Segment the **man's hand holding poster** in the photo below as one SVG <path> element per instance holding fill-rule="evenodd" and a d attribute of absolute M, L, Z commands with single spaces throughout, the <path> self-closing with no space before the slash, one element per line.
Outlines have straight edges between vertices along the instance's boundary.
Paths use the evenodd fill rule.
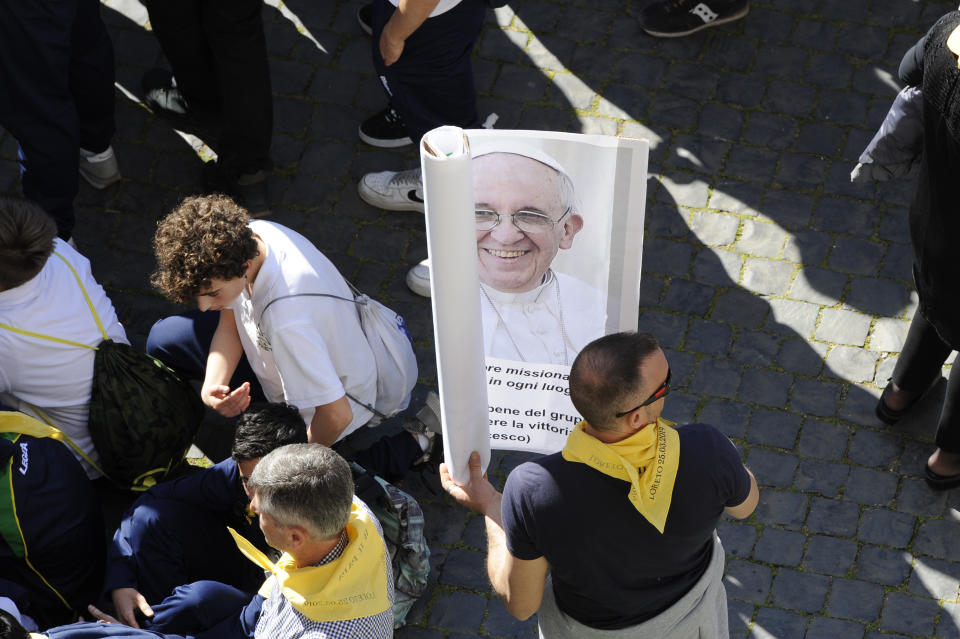
<path fill-rule="evenodd" d="M 559 451 L 579 417 L 569 399 L 567 377 L 573 360 L 583 346 L 606 333 L 636 329 L 637 320 L 646 177 L 647 149 L 646 141 L 600 136 L 528 131 L 466 131 L 444 126 L 427 134 L 421 143 L 439 375 L 446 451 L 455 479 L 467 471 L 456 467 L 473 450 L 481 450 L 486 465 L 490 447 L 543 453 Z M 476 414 L 479 399 L 485 404 L 482 418 Z"/>

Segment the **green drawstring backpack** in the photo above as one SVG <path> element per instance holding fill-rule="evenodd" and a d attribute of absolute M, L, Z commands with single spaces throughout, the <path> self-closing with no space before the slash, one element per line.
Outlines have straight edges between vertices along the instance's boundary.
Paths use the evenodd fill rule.
<path fill-rule="evenodd" d="M 203 417 L 204 407 L 197 393 L 168 367 L 146 354 L 134 350 L 131 346 L 110 340 L 78 275 L 70 262 L 58 253 L 53 253 L 69 267 L 78 283 L 103 339 L 97 347 L 0 324 L 1 328 L 29 337 L 95 350 L 88 428 L 101 463 L 97 464 L 63 433 L 61 440 L 71 446 L 81 457 L 119 487 L 142 492 L 161 480 L 182 461 L 196 434 Z M 57 427 L 40 409 L 30 406 L 50 427 Z"/>

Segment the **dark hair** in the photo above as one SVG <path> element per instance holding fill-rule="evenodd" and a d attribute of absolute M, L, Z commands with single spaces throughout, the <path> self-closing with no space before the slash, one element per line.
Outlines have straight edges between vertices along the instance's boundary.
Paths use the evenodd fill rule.
<path fill-rule="evenodd" d="M 154 248 L 158 266 L 151 278 L 151 283 L 170 299 L 182 303 L 190 303 L 214 278 L 226 280 L 243 277 L 246 262 L 258 254 L 256 241 L 248 225 L 249 215 L 245 209 L 223 194 L 187 198 L 159 223 L 154 239 Z"/>
<path fill-rule="evenodd" d="M 0 609 L 0 639 L 30 639 L 30 635 L 25 629 L 10 612 Z"/>
<path fill-rule="evenodd" d="M 640 362 L 660 348 L 656 340 L 650 333 L 622 332 L 604 336 L 590 343 L 580 351 L 571 368 L 569 383 L 571 401 L 582 417 L 596 430 L 615 430 L 615 411 L 620 410 L 627 399 L 636 394 L 638 388 L 643 385 L 640 369 Z"/>
<path fill-rule="evenodd" d="M 57 229 L 53 219 L 36 203 L 22 198 L 0 195 L 0 291 L 17 287 L 35 277 L 42 269 L 53 250 Z"/>
<path fill-rule="evenodd" d="M 351 510 L 354 488 L 350 466 L 341 456 L 329 448 L 320 444 L 295 444 L 278 448 L 262 458 L 246 483 L 259 501 L 259 512 L 268 514 L 278 526 L 300 525 L 315 539 L 319 541 L 336 538 L 346 527 Z"/>
<path fill-rule="evenodd" d="M 294 407 L 284 403 L 267 403 L 252 407 L 242 414 L 237 424 L 231 453 L 231 457 L 238 462 L 247 461 L 263 457 L 273 450 L 282 446 L 307 442 L 306 426 L 298 410 Z"/>

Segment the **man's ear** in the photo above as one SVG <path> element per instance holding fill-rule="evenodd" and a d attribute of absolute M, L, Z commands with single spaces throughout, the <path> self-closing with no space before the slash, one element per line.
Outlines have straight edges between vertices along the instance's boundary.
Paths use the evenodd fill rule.
<path fill-rule="evenodd" d="M 297 549 L 310 538 L 310 536 L 305 528 L 299 525 L 293 524 L 288 527 L 286 532 L 292 549 Z"/>
<path fill-rule="evenodd" d="M 564 249 L 568 249 L 572 247 L 574 237 L 583 227 L 583 218 L 578 214 L 572 214 L 563 222 L 563 235 L 559 243 L 559 248 Z"/>

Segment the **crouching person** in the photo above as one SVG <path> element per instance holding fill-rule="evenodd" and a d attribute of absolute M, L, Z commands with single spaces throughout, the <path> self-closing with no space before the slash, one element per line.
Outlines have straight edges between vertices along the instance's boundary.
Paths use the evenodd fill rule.
<path fill-rule="evenodd" d="M 254 495 L 251 504 L 268 544 L 283 553 L 275 564 L 252 544 L 235 534 L 237 544 L 252 561 L 271 573 L 252 600 L 230 586 L 207 581 L 180 587 L 158 607 L 149 630 L 138 630 L 114 623 L 96 624 L 85 622 L 52 628 L 43 634 L 50 639 L 92 639 L 100 637 L 228 639 L 251 637 L 258 639 L 388 638 L 393 636 L 393 580 L 380 525 L 364 503 L 355 497 L 351 471 L 346 461 L 327 447 L 316 444 L 300 444 L 281 447 L 263 457 L 246 483 Z M 94 609 L 90 611 L 109 623 L 117 621 Z"/>
<path fill-rule="evenodd" d="M 105 584 L 120 622 L 139 628 L 136 616 L 138 609 L 146 618 L 154 615 L 150 604 L 158 604 L 178 586 L 200 580 L 218 581 L 254 594 L 263 581 L 263 571 L 244 558 L 234 544 L 226 527 L 231 526 L 263 551 L 268 549 L 255 516 L 249 508 L 250 491 L 245 483 L 262 457 L 281 446 L 306 442 L 306 434 L 298 411 L 289 405 L 277 403 L 253 407 L 242 415 L 237 424 L 230 458 L 191 475 L 156 485 L 141 496 L 124 516 L 109 548 Z"/>
<path fill-rule="evenodd" d="M 199 311 L 160 320 L 149 332 L 147 351 L 188 378 L 203 380 L 201 395 L 205 404 L 228 418 L 237 415 L 248 407 L 252 394 L 261 388 L 268 401 L 283 401 L 299 407 L 311 442 L 332 446 L 371 471 L 394 482 L 437 448 L 434 433 L 402 432 L 383 438 L 363 456 L 353 453 L 348 437 L 363 426 L 379 423 L 371 409 L 377 397 L 377 364 L 361 325 L 352 289 L 330 261 L 307 238 L 284 226 L 261 220 L 251 220 L 244 209 L 225 196 L 188 197 L 159 224 L 154 243 L 158 266 L 152 281 L 170 300 L 196 305 Z"/>

